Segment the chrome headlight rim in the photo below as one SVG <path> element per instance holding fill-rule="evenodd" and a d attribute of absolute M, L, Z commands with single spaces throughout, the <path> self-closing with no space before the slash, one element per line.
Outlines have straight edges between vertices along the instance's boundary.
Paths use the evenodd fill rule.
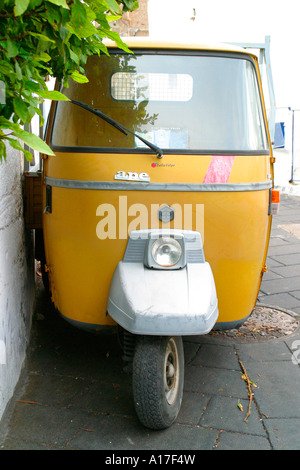
<path fill-rule="evenodd" d="M 151 256 L 153 260 L 159 267 L 164 268 L 171 268 L 176 266 L 182 260 L 183 254 L 183 248 L 179 241 L 175 238 L 170 236 L 162 236 L 152 241 L 151 248 L 150 253 L 151 251 Z M 173 262 L 160 262 L 158 256 L 165 256 L 165 258 L 174 256 Z M 165 249 L 168 248 L 168 250 Z M 160 250 L 160 252 L 157 251 Z"/>

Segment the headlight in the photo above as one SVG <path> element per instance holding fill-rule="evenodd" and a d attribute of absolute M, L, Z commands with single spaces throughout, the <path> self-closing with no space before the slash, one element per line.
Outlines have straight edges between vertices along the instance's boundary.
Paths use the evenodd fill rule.
<path fill-rule="evenodd" d="M 151 248 L 151 253 L 154 260 L 158 265 L 166 267 L 173 266 L 178 263 L 182 255 L 182 250 L 181 245 L 178 241 L 173 238 L 167 237 L 163 237 L 156 240 L 153 244 Z"/>

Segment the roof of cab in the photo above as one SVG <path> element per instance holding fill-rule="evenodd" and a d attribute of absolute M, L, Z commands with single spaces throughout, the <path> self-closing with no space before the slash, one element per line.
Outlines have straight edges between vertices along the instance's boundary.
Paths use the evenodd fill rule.
<path fill-rule="evenodd" d="M 243 48 L 235 45 L 222 43 L 213 43 L 195 42 L 191 40 L 170 41 L 157 39 L 153 39 L 150 37 L 121 37 L 122 41 L 131 49 L 137 49 L 141 48 L 152 49 L 163 49 L 168 50 L 174 49 L 207 51 L 234 52 L 244 53 L 248 55 L 252 55 Z M 116 47 L 116 43 L 110 40 L 105 40 L 104 42 L 107 47 Z"/>

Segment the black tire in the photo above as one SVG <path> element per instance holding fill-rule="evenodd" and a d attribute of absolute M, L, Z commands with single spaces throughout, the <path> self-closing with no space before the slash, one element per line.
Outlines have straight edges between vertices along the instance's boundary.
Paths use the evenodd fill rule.
<path fill-rule="evenodd" d="M 169 337 L 143 336 L 137 340 L 133 362 L 133 392 L 135 409 L 141 423 L 148 428 L 157 430 L 168 428 L 176 419 L 180 410 L 183 392 L 184 376 L 184 356 L 182 338 L 173 336 Z"/>

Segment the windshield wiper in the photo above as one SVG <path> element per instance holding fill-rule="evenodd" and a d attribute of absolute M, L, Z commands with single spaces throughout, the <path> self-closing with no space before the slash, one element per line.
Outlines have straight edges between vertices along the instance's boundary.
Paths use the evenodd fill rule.
<path fill-rule="evenodd" d="M 162 158 L 163 154 L 162 150 L 158 147 L 142 137 L 135 133 L 103 113 L 99 110 L 88 105 L 80 101 L 72 100 L 70 100 L 72 103 L 81 107 L 86 110 L 91 112 L 97 116 L 101 118 L 117 129 L 121 132 L 126 135 L 129 133 L 135 136 L 156 153 L 157 157 L 158 158 Z"/>

